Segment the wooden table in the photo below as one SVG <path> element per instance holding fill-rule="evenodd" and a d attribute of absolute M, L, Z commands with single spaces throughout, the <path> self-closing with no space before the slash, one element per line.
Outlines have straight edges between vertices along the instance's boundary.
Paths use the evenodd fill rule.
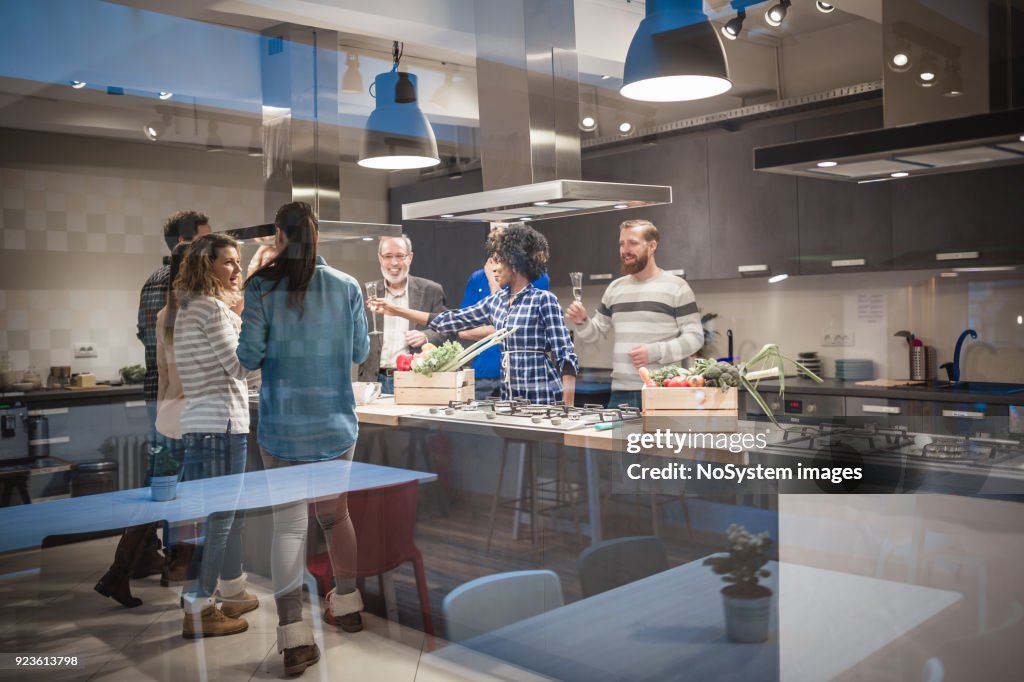
<path fill-rule="evenodd" d="M 507 663 L 537 674 L 561 680 L 586 682 L 687 680 L 830 680 L 950 607 L 962 597 L 958 593 L 792 564 L 768 563 L 773 576 L 763 582 L 774 590 L 769 640 L 761 644 L 736 644 L 725 638 L 720 578 L 698 560 L 428 654 L 439 668 L 451 663 L 475 671 L 488 671 Z"/>
<path fill-rule="evenodd" d="M 355 410 L 359 424 L 369 424 L 394 427 L 399 426 L 402 417 L 427 410 L 431 406 L 425 405 L 396 405 L 393 397 L 382 397 L 368 404 L 357 406 Z"/>
<path fill-rule="evenodd" d="M 162 521 L 176 523 L 197 520 L 219 511 L 263 508 L 290 502 L 328 498 L 347 492 L 417 480 L 421 483 L 436 480 L 435 474 L 342 460 L 332 460 L 278 469 L 251 472 L 184 482 L 178 485 L 177 499 L 166 502 L 154 502 L 148 487 L 0 509 L 0 552 L 39 547 L 49 535 L 86 533 Z"/>

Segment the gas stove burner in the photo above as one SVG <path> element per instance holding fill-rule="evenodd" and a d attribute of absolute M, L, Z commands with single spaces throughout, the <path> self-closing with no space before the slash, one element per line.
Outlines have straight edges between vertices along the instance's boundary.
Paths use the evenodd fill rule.
<path fill-rule="evenodd" d="M 548 404 L 534 404 L 522 399 L 508 400 L 486 399 L 470 401 L 450 401 L 446 407 L 431 407 L 427 413 L 431 416 L 467 422 L 486 421 L 494 426 L 519 425 L 563 431 L 589 427 L 604 423 L 624 422 L 641 419 L 640 408 L 625 405 L 615 408 L 606 408 L 600 405 L 589 404 L 579 407 L 568 405 L 563 402 Z"/>
<path fill-rule="evenodd" d="M 960 440 L 947 440 L 945 441 L 937 441 L 923 445 L 921 452 L 921 456 L 929 458 L 940 459 L 962 459 L 974 450 L 971 443 Z"/>

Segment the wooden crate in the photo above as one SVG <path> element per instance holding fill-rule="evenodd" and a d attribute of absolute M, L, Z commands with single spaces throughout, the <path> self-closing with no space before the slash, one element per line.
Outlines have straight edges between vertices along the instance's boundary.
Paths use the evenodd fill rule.
<path fill-rule="evenodd" d="M 642 413 L 644 417 L 644 427 L 665 428 L 665 418 L 679 418 L 679 426 L 696 431 L 730 432 L 737 430 L 738 412 L 738 389 L 734 387 L 725 389 L 717 387 L 703 388 L 679 387 L 643 387 L 642 392 Z"/>
<path fill-rule="evenodd" d="M 469 401 L 475 399 L 475 377 L 473 369 L 464 369 L 453 372 L 435 372 L 430 377 L 410 371 L 394 372 L 395 403 L 406 405 L 446 405 L 451 401 Z"/>

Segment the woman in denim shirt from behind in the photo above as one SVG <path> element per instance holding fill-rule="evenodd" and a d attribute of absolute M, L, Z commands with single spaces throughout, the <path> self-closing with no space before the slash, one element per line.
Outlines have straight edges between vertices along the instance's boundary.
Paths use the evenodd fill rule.
<path fill-rule="evenodd" d="M 275 258 L 250 276 L 245 285 L 245 307 L 238 356 L 244 367 L 262 370 L 258 438 L 265 469 L 270 469 L 341 458 L 351 461 L 358 430 L 352 386 L 351 365 L 361 363 L 370 351 L 360 286 L 352 277 L 331 267 L 316 253 L 319 235 L 316 215 L 308 204 L 294 201 L 279 208 L 275 220 L 277 245 Z M 308 501 L 274 504 L 273 513 L 275 531 L 271 551 L 271 568 L 279 621 L 277 640 L 287 675 L 299 674 L 320 659 L 311 626 L 302 619 L 302 593 Z M 356 535 L 347 509 L 347 494 L 313 504 L 315 515 L 325 537 L 336 584 L 326 598 L 325 622 L 349 632 L 361 631 L 362 600 L 355 584 Z M 308 499 L 318 498 L 316 471 L 310 472 Z"/>
<path fill-rule="evenodd" d="M 235 355 L 238 341 L 241 273 L 237 241 L 223 234 L 208 234 L 192 242 L 173 285 L 179 306 L 173 322 L 173 351 L 185 399 L 180 421 L 185 453 L 181 474 L 183 481 L 244 472 L 247 456 L 246 440 L 249 429 L 247 374 Z M 206 539 L 199 568 L 197 584 L 183 591 L 184 620 L 182 634 L 187 639 L 245 632 L 249 624 L 239 616 L 258 607 L 259 601 L 245 590 L 247 579 L 242 569 L 242 513 L 233 509 L 210 514 L 206 523 Z M 242 493 L 239 480 L 227 477 L 222 485 L 235 485 L 235 495 Z M 213 598 L 216 589 L 224 605 L 218 609 Z"/>

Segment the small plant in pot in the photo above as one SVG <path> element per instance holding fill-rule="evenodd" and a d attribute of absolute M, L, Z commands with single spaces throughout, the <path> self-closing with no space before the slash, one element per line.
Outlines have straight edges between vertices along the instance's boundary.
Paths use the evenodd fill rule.
<path fill-rule="evenodd" d="M 150 484 L 153 501 L 167 501 L 175 499 L 180 465 L 177 457 L 171 449 L 163 446 L 154 446 L 149 449 L 152 466 L 152 471 L 150 479 Z"/>
<path fill-rule="evenodd" d="M 704 564 L 712 567 L 715 573 L 723 576 L 723 581 L 730 584 L 721 590 L 723 597 L 727 635 L 734 641 L 744 643 L 764 642 L 768 638 L 771 590 L 759 583 L 759 579 L 768 577 L 771 573 L 763 567 L 770 559 L 770 552 L 773 542 L 766 531 L 754 536 L 742 526 L 731 524 L 727 531 L 729 553 L 706 558 Z"/>

